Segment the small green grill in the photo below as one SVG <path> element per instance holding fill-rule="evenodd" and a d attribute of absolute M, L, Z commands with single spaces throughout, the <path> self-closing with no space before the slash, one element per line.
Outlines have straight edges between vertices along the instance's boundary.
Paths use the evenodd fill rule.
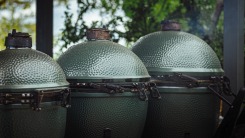
<path fill-rule="evenodd" d="M 218 58 L 210 46 L 198 37 L 188 33 L 180 31 L 180 25 L 174 21 L 163 21 L 162 31 L 155 32 L 142 37 L 134 44 L 132 51 L 142 60 L 151 76 L 151 82 L 155 82 L 162 97 L 162 100 L 149 99 L 148 113 L 143 137 L 148 138 L 158 138 L 162 137 L 167 138 L 210 138 L 214 133 L 218 124 L 219 108 L 219 101 L 218 96 L 222 99 L 221 93 L 224 92 L 231 95 L 228 78 L 223 76 L 224 72 L 221 66 Z"/>
<path fill-rule="evenodd" d="M 32 43 L 31 38 L 28 33 L 16 32 L 14 29 L 5 39 L 6 50 L 0 51 L 0 123 L 0 138 L 25 138 L 29 137 L 42 138 L 46 137 L 59 138 L 63 138 L 65 130 L 67 108 L 63 108 L 69 106 L 69 91 L 68 87 L 69 85 L 61 68 L 54 60 L 45 54 L 31 49 Z"/>
<path fill-rule="evenodd" d="M 151 89 L 152 93 L 154 93 L 154 84 L 150 84 L 146 83 L 150 78 L 146 68 L 140 59 L 132 52 L 128 49 L 111 41 L 110 40 L 109 30 L 94 28 L 87 31 L 87 37 L 88 41 L 83 43 L 78 44 L 71 47 L 63 54 L 59 57 L 58 62 L 66 74 L 67 79 L 70 83 L 71 93 L 71 107 L 68 111 L 67 122 L 66 137 L 107 138 L 140 138 L 143 131 L 147 110 L 148 102 L 147 91 Z"/>

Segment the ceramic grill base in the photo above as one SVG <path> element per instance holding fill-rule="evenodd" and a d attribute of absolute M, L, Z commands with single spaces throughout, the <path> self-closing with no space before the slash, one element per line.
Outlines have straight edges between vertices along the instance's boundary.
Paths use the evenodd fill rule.
<path fill-rule="evenodd" d="M 45 106 L 41 106 L 43 107 L 41 111 L 34 111 L 31 109 L 29 105 L 22 106 L 18 105 L 14 106 L 15 105 L 0 105 L 0 138 L 63 138 L 65 134 L 66 115 L 67 109 L 63 107 L 47 105 Z"/>
<path fill-rule="evenodd" d="M 205 88 L 190 88 L 190 89 L 183 87 L 160 87 L 159 90 L 161 94 L 162 98 L 161 100 L 149 99 L 149 106 L 148 111 L 147 118 L 144 131 L 144 138 L 211 138 L 215 131 L 218 124 L 219 108 L 219 99 L 212 93 Z"/>
<path fill-rule="evenodd" d="M 124 93 L 111 95 L 106 93 L 84 93 L 76 94 L 72 93 L 71 107 L 68 111 L 67 120 L 67 125 L 66 138 L 70 138 L 74 137 L 78 138 L 103 138 L 105 134 L 104 130 L 107 129 L 111 130 L 108 135 L 111 135 L 111 138 L 140 138 L 142 134 L 146 117 L 148 101 L 142 101 L 139 99 L 137 94 L 133 94 L 128 92 Z"/>

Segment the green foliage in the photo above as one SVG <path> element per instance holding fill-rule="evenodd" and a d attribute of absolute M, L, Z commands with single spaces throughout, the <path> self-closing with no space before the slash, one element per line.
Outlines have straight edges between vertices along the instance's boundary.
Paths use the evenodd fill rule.
<path fill-rule="evenodd" d="M 73 23 L 72 19 L 74 15 L 73 14 L 68 12 L 70 9 L 68 5 L 66 7 L 68 11 L 65 11 L 65 19 L 66 19 L 64 23 L 65 27 L 62 32 L 62 36 L 61 40 L 65 42 L 64 47 L 68 47 L 66 46 L 68 45 L 73 42 L 73 43 L 77 42 L 82 39 L 84 38 L 87 27 L 88 28 L 85 23 L 85 22 L 82 18 L 84 13 L 87 12 L 88 12 L 88 10 L 95 7 L 95 3 L 92 3 L 87 1 L 85 2 L 78 0 L 78 6 L 79 8 L 77 20 Z"/>
<path fill-rule="evenodd" d="M 115 13 L 118 8 L 120 4 L 120 0 L 101 0 L 100 2 L 96 1 L 91 1 L 87 0 L 85 1 L 81 0 L 77 0 L 78 12 L 78 16 L 76 17 L 75 18 L 73 13 L 69 12 L 71 10 L 67 4 L 66 9 L 68 9 L 64 12 L 65 16 L 65 21 L 64 23 L 65 27 L 62 31 L 62 37 L 59 39 L 64 42 L 64 45 L 60 48 L 67 48 L 68 45 L 78 42 L 82 40 L 85 40 L 86 30 L 90 28 L 99 28 L 103 27 L 110 28 L 111 31 L 112 39 L 115 43 L 116 42 L 120 39 L 116 36 L 123 34 L 123 33 L 117 30 L 117 26 L 121 23 L 123 22 L 123 20 L 121 16 L 119 16 L 115 15 Z M 88 12 L 90 12 L 94 10 L 99 10 L 101 16 L 106 15 L 104 14 L 110 15 L 111 19 L 110 19 L 106 21 L 96 21 L 89 25 L 86 24 L 86 20 L 82 17 Z M 73 19 L 77 19 L 74 22 Z"/>
<path fill-rule="evenodd" d="M 85 1 L 79 0 L 77 1 L 79 9 L 77 18 L 72 14 L 68 11 L 70 6 L 67 7 L 68 10 L 65 13 L 65 27 L 62 35 L 61 40 L 66 43 L 62 47 L 67 47 L 68 45 L 85 39 L 85 33 L 88 28 L 95 27 L 102 27 L 102 25 L 113 31 L 111 32 L 113 41 L 117 42 L 121 38 L 126 39 L 128 45 L 132 44 L 142 36 L 160 30 L 160 22 L 165 19 L 171 19 L 176 20 L 181 23 L 182 30 L 193 34 L 198 36 L 203 39 L 209 44 L 210 44 L 215 51 L 218 55 L 222 61 L 223 29 L 223 14 L 221 14 L 221 18 L 219 18 L 220 14 L 215 15 L 212 21 L 213 14 L 216 10 L 216 4 L 219 0 L 215 1 L 201 0 L 143 0 L 105 0 L 91 1 L 87 0 Z M 101 16 L 109 15 L 111 17 L 108 22 L 99 21 L 93 22 L 92 25 L 86 25 L 84 20 L 83 15 L 94 10 L 98 10 Z M 117 29 L 117 25 L 124 25 L 125 31 Z M 118 10 L 125 13 L 125 16 L 117 14 Z M 72 21 L 73 18 L 76 18 L 75 22 Z M 220 12 L 223 10 L 221 7 Z"/>
<path fill-rule="evenodd" d="M 129 42 L 133 42 L 140 38 L 141 36 L 160 30 L 160 22 L 173 12 L 177 9 L 179 5 L 179 1 L 165 0 L 144 0 L 146 1 L 137 0 L 133 1 L 129 0 L 124 0 L 123 6 L 123 10 L 125 11 L 127 17 L 131 18 L 130 19 L 129 21 L 124 24 L 127 28 L 127 29 L 125 37 Z"/>

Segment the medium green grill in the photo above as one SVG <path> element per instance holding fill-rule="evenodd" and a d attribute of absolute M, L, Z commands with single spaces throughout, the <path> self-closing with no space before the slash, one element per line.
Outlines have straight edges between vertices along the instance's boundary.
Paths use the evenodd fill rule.
<path fill-rule="evenodd" d="M 108 29 L 102 29 L 94 28 L 87 31 L 87 37 L 88 41 L 72 46 L 64 53 L 59 57 L 58 62 L 66 74 L 67 79 L 70 83 L 71 93 L 71 108 L 68 110 L 67 121 L 66 137 L 107 138 L 140 138 L 143 131 L 148 105 L 146 92 L 151 86 L 146 83 L 150 77 L 142 61 L 132 52 L 128 49 L 109 40 L 110 38 Z"/>
<path fill-rule="evenodd" d="M 31 49 L 31 37 L 26 33 L 16 32 L 14 29 L 13 32 L 8 35 L 5 40 L 6 50 L 0 51 L 0 124 L 0 138 L 42 138 L 46 137 L 59 138 L 63 138 L 65 130 L 67 108 L 66 108 L 69 104 L 69 91 L 68 87 L 69 85 L 61 68 L 54 60 L 47 55 L 38 51 Z"/>
<path fill-rule="evenodd" d="M 134 44 L 132 51 L 142 60 L 151 76 L 151 82 L 155 82 L 162 98 L 161 100 L 149 99 L 148 112 L 143 137 L 148 138 L 198 138 L 210 138 L 214 133 L 218 124 L 219 108 L 219 99 L 216 95 L 220 96 L 223 91 L 225 84 L 228 84 L 228 79 L 223 76 L 224 72 L 221 67 L 219 60 L 217 56 L 210 46 L 198 37 L 188 33 L 180 31 L 180 25 L 174 21 L 163 21 L 162 31 L 155 32 L 142 37 Z M 226 93 L 230 93 L 228 86 Z"/>

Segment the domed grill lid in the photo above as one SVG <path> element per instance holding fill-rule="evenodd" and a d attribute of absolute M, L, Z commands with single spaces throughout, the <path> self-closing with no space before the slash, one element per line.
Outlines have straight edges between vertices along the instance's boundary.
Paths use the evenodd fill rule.
<path fill-rule="evenodd" d="M 143 62 L 151 75 L 158 75 L 171 74 L 175 72 L 183 73 L 191 75 L 202 75 L 219 74 L 223 74 L 223 71 L 221 67 L 220 62 L 216 54 L 212 49 L 207 43 L 196 36 L 191 34 L 180 31 L 180 26 L 177 22 L 171 21 L 163 21 L 162 24 L 162 31 L 155 32 L 142 37 L 134 44 L 132 50 Z"/>
<path fill-rule="evenodd" d="M 227 95 L 233 95 L 230 87 L 230 83 L 228 78 L 223 75 L 224 71 L 221 67 L 218 57 L 209 45 L 198 37 L 191 34 L 179 31 L 180 27 L 176 22 L 164 21 L 162 25 L 162 31 L 152 33 L 145 36 L 139 39 L 135 44 L 132 51 L 138 55 L 146 66 L 149 72 L 152 77 L 151 82 L 155 82 L 158 86 L 168 86 L 182 89 L 184 87 L 192 88 L 197 87 L 205 87 L 215 94 L 222 100 L 229 105 L 232 105 L 219 93 L 224 93 Z M 175 89 L 173 90 L 176 92 L 179 90 Z M 190 89 L 191 92 L 194 89 Z M 161 87 L 158 89 L 162 89 Z"/>
<path fill-rule="evenodd" d="M 124 47 L 109 40 L 109 31 L 105 29 L 91 29 L 87 31 L 87 37 L 89 41 L 75 45 L 69 48 L 65 53 L 61 55 L 57 61 L 61 66 L 65 73 L 68 81 L 89 82 L 118 81 L 127 81 L 131 82 L 146 79 L 148 80 L 150 76 L 149 75 L 144 65 L 140 59 L 132 52 L 128 49 Z M 97 41 L 91 41 L 95 39 Z"/>
<path fill-rule="evenodd" d="M 65 75 L 63 71 L 60 67 L 52 58 L 45 54 L 41 52 L 34 50 L 30 49 L 31 45 L 31 36 L 27 33 L 16 32 L 14 29 L 11 35 L 10 33 L 6 39 L 5 44 L 8 48 L 6 50 L 0 51 L 0 88 L 1 92 L 6 91 L 4 90 L 13 92 L 16 91 L 18 92 L 23 91 L 31 91 L 37 89 L 45 89 L 57 87 L 61 87 L 68 86 L 68 82 L 66 80 Z"/>

